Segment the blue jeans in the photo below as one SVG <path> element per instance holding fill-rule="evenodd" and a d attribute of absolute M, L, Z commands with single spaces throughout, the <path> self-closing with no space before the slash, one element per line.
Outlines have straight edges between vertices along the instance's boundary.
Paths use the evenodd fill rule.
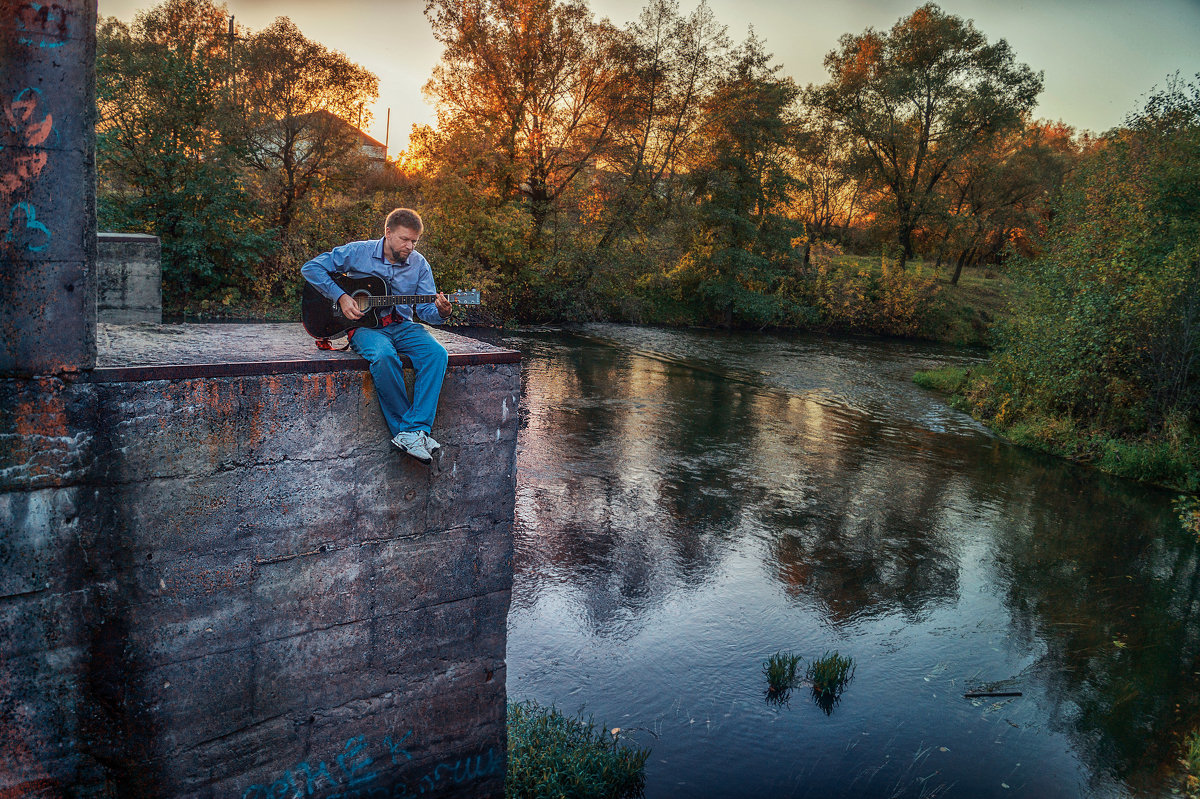
<path fill-rule="evenodd" d="M 431 431 L 448 359 L 447 351 L 421 324 L 405 321 L 378 328 L 358 328 L 351 337 L 351 348 L 369 362 L 375 388 L 385 420 L 393 436 L 404 431 Z M 415 373 L 413 396 L 409 397 L 404 381 L 402 354 L 411 359 Z"/>

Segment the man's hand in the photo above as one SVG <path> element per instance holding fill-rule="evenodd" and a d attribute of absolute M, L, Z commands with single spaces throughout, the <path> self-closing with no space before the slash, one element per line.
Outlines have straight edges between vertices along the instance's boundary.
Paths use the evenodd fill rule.
<path fill-rule="evenodd" d="M 447 319 L 452 315 L 453 311 L 451 303 L 444 294 L 439 292 L 435 298 L 434 303 L 440 315 L 443 319 Z"/>
<path fill-rule="evenodd" d="M 344 316 L 351 321 L 363 318 L 364 314 L 349 294 L 344 294 L 338 298 L 338 306 Z"/>

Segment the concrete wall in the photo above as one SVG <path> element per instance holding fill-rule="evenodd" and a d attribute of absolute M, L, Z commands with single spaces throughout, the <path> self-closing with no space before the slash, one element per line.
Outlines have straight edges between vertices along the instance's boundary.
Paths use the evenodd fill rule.
<path fill-rule="evenodd" d="M 97 257 L 97 320 L 103 323 L 124 324 L 144 322 L 162 323 L 161 268 L 161 245 L 158 237 L 144 234 L 114 233 L 100 232 L 98 236 Z"/>
<path fill-rule="evenodd" d="M 8 696 L 0 795 L 64 795 L 207 797 L 344 796 L 502 796 L 504 770 L 505 636 L 511 577 L 511 538 L 519 365 L 510 363 L 451 367 L 443 391 L 437 427 L 444 449 L 439 470 L 423 466 L 390 446 L 367 374 L 357 368 L 330 373 L 107 382 L 122 371 L 97 369 L 89 382 L 47 384 L 0 380 L 6 408 L 33 401 L 44 437 L 6 458 L 0 508 L 4 524 L 2 626 L 13 647 L 7 651 Z M 72 413 L 96 414 L 95 435 L 51 435 L 75 428 Z"/>

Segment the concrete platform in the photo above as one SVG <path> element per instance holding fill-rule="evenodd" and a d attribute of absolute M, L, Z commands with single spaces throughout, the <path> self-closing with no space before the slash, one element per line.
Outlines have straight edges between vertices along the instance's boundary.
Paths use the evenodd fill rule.
<path fill-rule="evenodd" d="M 117 382 L 281 374 L 303 374 L 366 370 L 367 363 L 351 351 L 322 351 L 298 323 L 193 324 L 97 324 L 97 367 L 88 378 L 92 382 Z M 449 367 L 520 362 L 520 353 L 456 334 L 447 328 L 430 327 L 431 334 L 449 351 Z"/>
<path fill-rule="evenodd" d="M 319 351 L 299 324 L 101 325 L 96 333 L 101 366 L 54 377 L 0 378 L 0 597 L 0 708 L 25 759 L 0 772 L 0 796 L 118 796 L 128 799 L 303 796 L 307 799 L 433 794 L 444 799 L 502 799 L 505 779 L 506 623 L 510 601 L 520 374 L 519 354 L 438 328 L 432 332 L 451 352 L 433 431 L 443 445 L 435 464 L 423 465 L 392 447 L 365 362 L 352 353 Z"/>

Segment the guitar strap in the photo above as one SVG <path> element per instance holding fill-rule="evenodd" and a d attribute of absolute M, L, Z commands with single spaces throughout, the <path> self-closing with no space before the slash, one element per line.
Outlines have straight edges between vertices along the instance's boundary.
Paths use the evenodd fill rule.
<path fill-rule="evenodd" d="M 345 346 L 335 348 L 329 338 L 316 338 L 314 340 L 318 349 L 330 351 L 345 351 L 350 349 L 350 341 L 357 328 L 352 328 L 347 331 Z M 391 324 L 403 321 L 404 318 L 390 310 L 386 313 L 379 317 L 379 327 L 386 327 Z"/>

